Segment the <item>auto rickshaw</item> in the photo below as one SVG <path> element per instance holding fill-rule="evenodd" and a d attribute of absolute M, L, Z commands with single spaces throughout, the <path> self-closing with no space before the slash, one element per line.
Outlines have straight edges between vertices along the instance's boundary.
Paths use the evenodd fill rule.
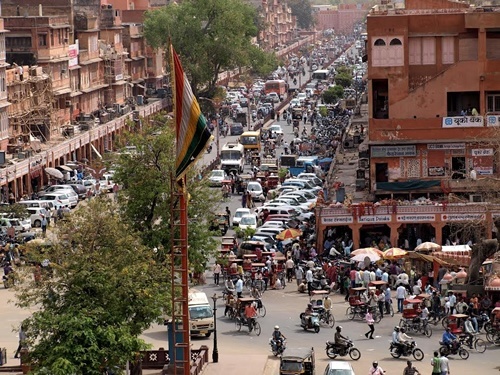
<path fill-rule="evenodd" d="M 287 348 L 285 352 L 282 356 L 280 360 L 280 375 L 315 375 L 315 357 L 314 348 Z"/>
<path fill-rule="evenodd" d="M 271 175 L 267 177 L 267 185 L 268 189 L 276 189 L 278 186 L 280 182 L 279 179 L 280 178 L 276 175 L 271 174 Z"/>
<path fill-rule="evenodd" d="M 236 183 L 236 190 L 237 194 L 241 194 L 245 192 L 248 184 L 248 182 L 252 180 L 252 176 L 248 174 L 241 174 L 238 179 Z"/>
<path fill-rule="evenodd" d="M 229 228 L 229 222 L 227 214 L 223 213 L 217 213 L 210 223 L 209 230 L 214 231 L 219 231 L 221 236 L 224 236 L 227 232 Z"/>

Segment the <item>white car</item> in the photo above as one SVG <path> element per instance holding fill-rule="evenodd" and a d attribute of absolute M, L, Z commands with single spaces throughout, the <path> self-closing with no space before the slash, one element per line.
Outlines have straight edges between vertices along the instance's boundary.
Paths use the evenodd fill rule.
<path fill-rule="evenodd" d="M 279 95 L 277 93 L 273 92 L 272 92 L 268 94 L 267 93 L 267 98 L 271 99 L 274 103 L 278 103 L 280 100 Z"/>
<path fill-rule="evenodd" d="M 238 226 L 240 221 L 243 216 L 251 213 L 251 210 L 247 208 L 238 208 L 235 212 L 233 217 L 232 220 L 232 225 L 234 226 Z"/>
<path fill-rule="evenodd" d="M 254 214 L 246 214 L 241 217 L 241 219 L 239 223 L 239 227 L 243 230 L 244 230 L 249 227 L 249 228 L 256 229 L 257 227 L 257 216 Z"/>
<path fill-rule="evenodd" d="M 265 202 L 265 197 L 263 193 L 263 189 L 260 183 L 256 181 L 249 181 L 247 185 L 247 190 L 254 201 L 257 200 L 261 202 Z"/>
<path fill-rule="evenodd" d="M 41 227 L 41 224 L 43 216 L 47 218 L 48 217 L 48 213 L 46 209 L 45 208 L 35 207 L 28 207 L 27 209 L 30 214 L 31 214 L 30 217 L 31 227 L 35 227 L 37 228 Z"/>
<path fill-rule="evenodd" d="M 281 221 L 270 220 L 266 222 L 261 226 L 260 225 L 259 230 L 262 228 L 266 228 L 270 227 L 275 228 L 282 228 L 283 231 L 285 228 L 285 226 L 282 221 Z"/>
<path fill-rule="evenodd" d="M 16 233 L 21 232 L 25 232 L 31 229 L 31 223 L 30 219 L 10 218 L 8 218 L 11 224 L 15 229 Z"/>
<path fill-rule="evenodd" d="M 300 107 L 301 105 L 300 100 L 295 98 L 290 101 L 290 107 L 292 108 L 296 107 Z"/>
<path fill-rule="evenodd" d="M 279 197 L 281 198 L 285 198 L 290 197 L 294 198 L 301 204 L 308 204 L 311 209 L 315 207 L 317 199 L 316 197 L 314 198 L 309 198 L 309 199 L 304 196 L 303 195 L 296 192 L 291 192 L 293 193 L 288 193 L 281 196 Z"/>
<path fill-rule="evenodd" d="M 222 186 L 222 181 L 228 178 L 227 173 L 223 170 L 212 170 L 212 171 L 209 177 L 209 182 L 210 186 Z"/>
<path fill-rule="evenodd" d="M 78 202 L 78 194 L 74 191 L 72 187 L 68 185 L 70 187 L 66 188 L 59 188 L 49 192 L 44 190 L 44 194 L 39 198 L 43 200 L 43 196 L 51 194 L 63 194 L 67 195 L 69 202 L 70 202 L 68 207 L 70 208 L 74 208 L 77 206 Z M 63 186 L 65 185 L 61 185 L 59 186 Z"/>
<path fill-rule="evenodd" d="M 269 234 L 273 236 L 273 238 L 284 230 L 283 228 L 277 227 L 262 227 L 262 226 L 258 228 L 258 232 L 255 233 L 261 233 Z"/>
<path fill-rule="evenodd" d="M 301 92 L 297 94 L 296 99 L 298 99 L 301 104 L 307 99 L 307 94 L 305 92 Z"/>
<path fill-rule="evenodd" d="M 70 207 L 70 203 L 69 196 L 65 194 L 61 193 L 50 193 L 40 197 L 40 200 L 45 201 L 52 203 L 52 204 L 55 209 L 67 207 Z"/>
<path fill-rule="evenodd" d="M 324 375 L 355 375 L 355 373 L 350 363 L 345 361 L 330 361 L 327 366 L 324 372 Z"/>
<path fill-rule="evenodd" d="M 269 129 L 268 129 L 273 139 L 279 135 L 283 136 L 284 133 L 280 125 L 276 124 L 269 126 Z"/>

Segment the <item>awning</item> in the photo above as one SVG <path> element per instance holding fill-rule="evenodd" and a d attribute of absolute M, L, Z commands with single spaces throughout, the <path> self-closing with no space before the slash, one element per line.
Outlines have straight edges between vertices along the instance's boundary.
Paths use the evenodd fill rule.
<path fill-rule="evenodd" d="M 98 157 L 98 158 L 102 159 L 102 156 L 92 143 L 90 143 L 90 145 L 91 147 Z"/>
<path fill-rule="evenodd" d="M 72 89 L 70 88 L 64 88 L 62 89 L 56 90 L 54 91 L 54 95 L 62 95 L 67 94 L 72 92 Z"/>
<path fill-rule="evenodd" d="M 142 89 L 146 89 L 146 87 L 142 85 L 138 84 L 136 84 L 136 86 Z"/>
<path fill-rule="evenodd" d="M 59 168 L 66 171 L 72 172 L 73 170 L 73 169 L 65 165 L 61 165 L 56 168 Z"/>
<path fill-rule="evenodd" d="M 376 182 L 376 190 L 395 191 L 409 191 L 421 189 L 425 189 L 442 185 L 440 180 L 410 180 L 412 181 L 396 182 Z"/>

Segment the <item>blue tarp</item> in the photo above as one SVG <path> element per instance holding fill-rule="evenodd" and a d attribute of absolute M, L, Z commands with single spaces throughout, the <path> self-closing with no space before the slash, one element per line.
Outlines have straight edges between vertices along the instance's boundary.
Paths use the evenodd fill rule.
<path fill-rule="evenodd" d="M 377 182 L 376 184 L 377 190 L 394 191 L 409 191 L 414 190 L 425 189 L 433 187 L 440 186 L 441 182 L 440 180 L 424 180 L 426 181 L 418 180 L 409 180 L 411 181 L 397 182 Z"/>

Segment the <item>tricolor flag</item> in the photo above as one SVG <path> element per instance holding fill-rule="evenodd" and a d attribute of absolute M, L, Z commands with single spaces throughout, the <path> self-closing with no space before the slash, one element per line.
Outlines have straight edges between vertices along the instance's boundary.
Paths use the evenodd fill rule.
<path fill-rule="evenodd" d="M 208 146 L 211 134 L 207 126 L 207 122 L 201 111 L 198 103 L 193 93 L 178 56 L 174 50 L 173 46 L 171 46 L 173 81 L 175 86 L 174 90 L 174 111 L 176 130 L 176 180 L 179 181 L 186 173 L 189 168 L 204 152 Z"/>

